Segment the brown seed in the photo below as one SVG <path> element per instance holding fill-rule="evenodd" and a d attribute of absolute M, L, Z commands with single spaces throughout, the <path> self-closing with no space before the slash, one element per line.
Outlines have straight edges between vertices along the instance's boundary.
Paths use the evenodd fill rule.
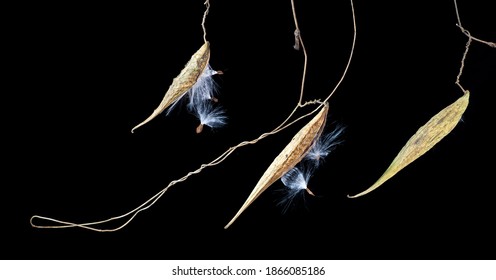
<path fill-rule="evenodd" d="M 265 172 L 245 202 L 234 217 L 232 219 L 225 227 L 227 229 L 251 203 L 272 184 L 279 179 L 299 162 L 300 162 L 309 151 L 315 140 L 320 136 L 326 121 L 328 110 L 328 106 L 327 102 L 317 115 L 295 135 L 291 141 L 274 160 Z"/>
<path fill-rule="evenodd" d="M 401 150 L 381 177 L 370 187 L 366 190 L 353 196 L 347 196 L 351 198 L 362 196 L 374 190 L 401 170 L 421 156 L 429 150 L 442 139 L 451 132 L 454 127 L 458 124 L 469 103 L 469 93 L 467 90 L 465 94 L 453 103 L 442 110 L 434 116 L 412 136 Z"/>
<path fill-rule="evenodd" d="M 203 124 L 199 124 L 196 129 L 196 133 L 199 134 L 203 131 L 203 127 L 204 125 Z"/>
<path fill-rule="evenodd" d="M 147 123 L 164 111 L 168 107 L 183 96 L 195 84 L 208 63 L 210 55 L 209 43 L 205 42 L 202 46 L 191 58 L 177 77 L 173 79 L 173 81 L 158 107 L 153 112 L 149 117 L 139 124 L 134 127 L 131 131 L 132 132 L 139 127 Z"/>
<path fill-rule="evenodd" d="M 305 189 L 309 195 L 315 196 L 315 194 L 309 189 L 307 188 Z"/>

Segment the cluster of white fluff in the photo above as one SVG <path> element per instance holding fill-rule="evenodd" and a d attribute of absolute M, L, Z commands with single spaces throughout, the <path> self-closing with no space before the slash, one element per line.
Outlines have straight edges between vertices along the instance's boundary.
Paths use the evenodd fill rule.
<path fill-rule="evenodd" d="M 198 134 L 202 131 L 204 126 L 208 126 L 211 128 L 218 128 L 224 126 L 227 122 L 227 116 L 225 115 L 225 111 L 221 106 L 217 104 L 218 99 L 216 97 L 218 89 L 218 85 L 213 78 L 214 75 L 221 74 L 222 72 L 214 70 L 208 64 L 205 69 L 191 89 L 186 92 L 181 99 L 177 101 L 168 109 L 167 114 L 175 107 L 177 103 L 182 102 L 186 97 L 188 100 L 187 109 L 199 119 L 200 123 L 196 130 Z"/>
<path fill-rule="evenodd" d="M 315 140 L 306 156 L 298 165 L 298 166 L 291 169 L 280 178 L 285 187 L 284 190 L 284 194 L 282 198 L 277 204 L 283 206 L 283 213 L 287 210 L 297 196 L 301 196 L 304 200 L 304 190 L 311 195 L 314 195 L 308 188 L 308 183 L 313 174 L 327 156 L 342 142 L 339 138 L 345 129 L 341 126 L 337 126 L 332 132 L 323 134 Z"/>

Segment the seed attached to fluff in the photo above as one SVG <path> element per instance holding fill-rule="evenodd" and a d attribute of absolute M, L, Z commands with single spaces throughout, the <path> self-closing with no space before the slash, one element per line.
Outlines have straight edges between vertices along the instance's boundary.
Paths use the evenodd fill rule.
<path fill-rule="evenodd" d="M 324 159 L 335 149 L 337 145 L 341 144 L 343 142 L 339 138 L 344 131 L 344 126 L 337 126 L 334 130 L 328 133 L 323 133 L 315 142 L 310 149 L 305 158 L 306 159 L 313 162 L 315 166 L 319 166 Z"/>
<path fill-rule="evenodd" d="M 227 122 L 227 117 L 225 114 L 225 112 L 221 106 L 215 104 L 209 100 L 200 100 L 195 102 L 194 102 L 191 109 L 193 114 L 200 120 L 200 124 L 196 129 L 196 133 L 201 133 L 205 125 L 213 129 L 223 127 Z"/>
<path fill-rule="evenodd" d="M 282 200 L 276 205 L 283 205 L 283 214 L 287 210 L 297 197 L 301 197 L 304 201 L 304 190 L 310 195 L 315 196 L 313 192 L 308 187 L 308 183 L 312 175 L 320 166 L 324 160 L 337 145 L 343 143 L 339 138 L 344 130 L 344 126 L 336 126 L 334 130 L 328 133 L 322 132 L 320 136 L 314 140 L 313 144 L 303 160 L 295 167 L 290 170 L 281 177 L 281 180 L 285 187 L 283 190 Z"/>
<path fill-rule="evenodd" d="M 297 197 L 301 196 L 304 201 L 304 194 L 305 190 L 310 195 L 314 196 L 313 191 L 312 193 L 308 187 L 308 183 L 314 171 L 313 167 L 308 168 L 304 166 L 296 167 L 291 169 L 280 178 L 285 187 L 283 190 L 283 194 L 281 199 L 277 204 L 278 206 L 282 206 L 282 212 L 285 213 L 293 203 Z"/>
<path fill-rule="evenodd" d="M 281 177 L 281 180 L 285 186 L 291 190 L 299 191 L 300 190 L 307 190 L 308 188 L 307 189 L 308 182 L 312 174 L 312 170 L 299 168 L 298 167 L 294 167 L 286 173 Z M 310 193 L 313 195 L 313 193 L 309 192 Z"/>

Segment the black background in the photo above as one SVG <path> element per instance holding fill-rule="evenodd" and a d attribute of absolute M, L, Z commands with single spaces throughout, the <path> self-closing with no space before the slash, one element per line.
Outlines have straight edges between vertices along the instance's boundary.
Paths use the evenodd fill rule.
<path fill-rule="evenodd" d="M 470 104 L 461 123 L 437 146 L 369 195 L 355 199 L 345 197 L 368 188 L 384 171 L 409 137 L 432 116 L 462 95 L 458 87 L 454 84 L 467 38 L 458 30 L 453 2 L 356 1 L 357 39 L 355 54 L 346 78 L 330 101 L 329 124 L 338 123 L 346 126 L 344 141 L 309 182 L 316 198 L 309 197 L 284 215 L 275 203 L 282 185 L 279 180 L 251 205 L 229 229 L 222 228 L 235 214 L 272 160 L 304 124 L 305 120 L 276 135 L 235 151 L 226 161 L 172 187 L 152 208 L 139 214 L 128 226 L 114 233 L 98 233 L 76 228 L 60 230 L 31 228 L 29 218 L 34 214 L 75 222 L 87 222 L 116 216 L 133 209 L 176 179 L 210 161 L 230 147 L 275 128 L 290 113 L 298 99 L 304 55 L 292 49 L 294 25 L 289 1 L 213 1 L 206 23 L 207 37 L 211 44 L 211 66 L 226 73 L 215 80 L 220 84 L 219 102 L 225 107 L 230 120 L 226 128 L 195 134 L 197 120 L 183 108 L 168 116 L 161 115 L 132 134 L 131 128 L 146 118 L 158 105 L 171 82 L 203 42 L 201 24 L 204 8 L 202 0 L 121 3 L 99 2 L 41 3 L 12 8 L 15 15 L 6 25 L 14 37 L 7 42 L 15 48 L 7 55 L 14 61 L 6 80 L 16 83 L 9 95 L 19 99 L 19 106 L 6 119 L 5 137 L 15 141 L 5 147 L 9 163 L 5 172 L 16 177 L 5 184 L 6 218 L 2 227 L 9 245 L 1 249 L 3 259 L 495 259 L 494 223 L 493 106 L 489 99 L 496 93 L 495 67 L 496 50 L 474 42 L 467 59 L 462 84 L 471 91 Z M 295 1 L 300 25 L 309 60 L 304 100 L 327 97 L 340 78 L 349 56 L 353 30 L 349 1 Z M 495 42 L 496 27 L 489 2 L 458 1 L 464 26 L 476 37 Z"/>

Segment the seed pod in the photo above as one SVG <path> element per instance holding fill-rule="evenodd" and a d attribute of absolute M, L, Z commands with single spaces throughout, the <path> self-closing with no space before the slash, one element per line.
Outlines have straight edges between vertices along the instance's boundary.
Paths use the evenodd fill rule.
<path fill-rule="evenodd" d="M 421 156 L 429 150 L 442 139 L 451 132 L 453 128 L 457 125 L 468 105 L 469 101 L 469 93 L 467 90 L 465 94 L 453 103 L 442 110 L 434 116 L 412 136 L 401 150 L 381 177 L 370 187 L 366 190 L 353 196 L 347 196 L 350 198 L 355 198 L 366 194 L 374 190 L 401 170 Z"/>
<path fill-rule="evenodd" d="M 328 106 L 327 102 L 317 115 L 295 135 L 291 141 L 274 160 L 265 172 L 245 202 L 234 217 L 232 219 L 225 227 L 227 229 L 250 204 L 263 192 L 271 185 L 278 180 L 304 158 L 309 151 L 315 140 L 320 136 L 326 121 L 328 110 Z"/>
<path fill-rule="evenodd" d="M 159 105 L 147 119 L 134 127 L 131 131 L 132 132 L 139 127 L 147 123 L 161 113 L 168 107 L 183 96 L 196 82 L 208 64 L 210 54 L 209 43 L 205 42 L 202 46 L 191 58 L 177 77 L 173 79 L 173 81 Z"/>

